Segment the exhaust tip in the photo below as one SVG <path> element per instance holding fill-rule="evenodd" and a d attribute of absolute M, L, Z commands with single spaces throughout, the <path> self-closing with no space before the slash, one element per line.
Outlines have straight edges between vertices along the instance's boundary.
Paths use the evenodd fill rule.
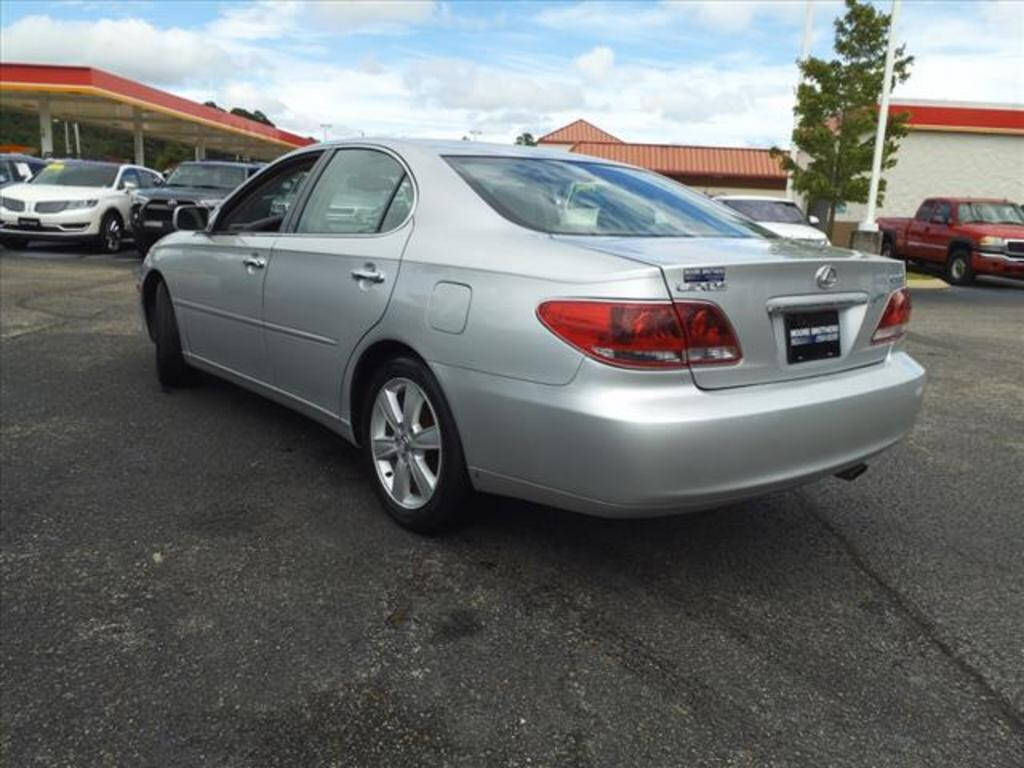
<path fill-rule="evenodd" d="M 856 465 L 835 474 L 835 477 L 848 481 L 852 481 L 856 479 L 866 472 L 868 468 L 864 462 Z"/>

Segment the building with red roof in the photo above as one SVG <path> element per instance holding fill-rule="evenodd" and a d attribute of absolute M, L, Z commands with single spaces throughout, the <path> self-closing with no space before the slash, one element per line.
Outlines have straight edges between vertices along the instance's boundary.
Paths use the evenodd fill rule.
<path fill-rule="evenodd" d="M 565 148 L 569 151 L 647 168 L 710 194 L 762 193 L 768 195 L 783 193 L 786 186 L 786 174 L 767 149 L 697 146 L 625 142 L 581 118 L 538 139 L 539 145 Z"/>

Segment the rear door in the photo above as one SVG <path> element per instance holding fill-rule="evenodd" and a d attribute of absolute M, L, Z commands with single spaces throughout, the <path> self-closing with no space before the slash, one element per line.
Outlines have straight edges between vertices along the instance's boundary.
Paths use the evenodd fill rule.
<path fill-rule="evenodd" d="M 272 377 L 264 346 L 262 324 L 262 302 L 265 277 L 273 255 L 273 248 L 286 214 L 319 156 L 320 152 L 309 152 L 287 160 L 235 196 L 216 219 L 210 231 L 193 233 L 194 241 L 175 261 L 177 269 L 174 282 L 175 304 L 185 328 L 189 352 L 248 379 L 269 383 Z"/>
<path fill-rule="evenodd" d="M 264 292 L 264 315 L 268 355 L 271 360 L 275 386 L 328 413 L 339 414 L 342 376 L 350 356 L 361 337 L 382 317 L 395 284 L 401 257 L 413 227 L 411 214 L 416 186 L 400 158 L 380 148 L 338 148 L 323 166 L 290 230 L 276 241 Z"/>

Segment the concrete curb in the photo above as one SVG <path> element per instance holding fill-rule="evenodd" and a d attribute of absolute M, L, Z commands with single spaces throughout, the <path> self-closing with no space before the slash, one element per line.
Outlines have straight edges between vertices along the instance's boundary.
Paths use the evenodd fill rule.
<path fill-rule="evenodd" d="M 947 283 L 939 278 L 929 277 L 920 277 L 916 276 L 912 277 L 908 274 L 907 283 L 907 288 L 911 290 L 944 290 L 952 287 Z"/>

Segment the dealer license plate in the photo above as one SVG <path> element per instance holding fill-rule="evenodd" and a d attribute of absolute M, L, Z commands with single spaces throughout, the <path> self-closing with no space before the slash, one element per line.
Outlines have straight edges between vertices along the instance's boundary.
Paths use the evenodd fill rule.
<path fill-rule="evenodd" d="M 785 315 L 785 325 L 788 363 L 793 364 L 838 357 L 840 353 L 840 331 L 837 309 L 811 312 L 793 313 Z"/>

